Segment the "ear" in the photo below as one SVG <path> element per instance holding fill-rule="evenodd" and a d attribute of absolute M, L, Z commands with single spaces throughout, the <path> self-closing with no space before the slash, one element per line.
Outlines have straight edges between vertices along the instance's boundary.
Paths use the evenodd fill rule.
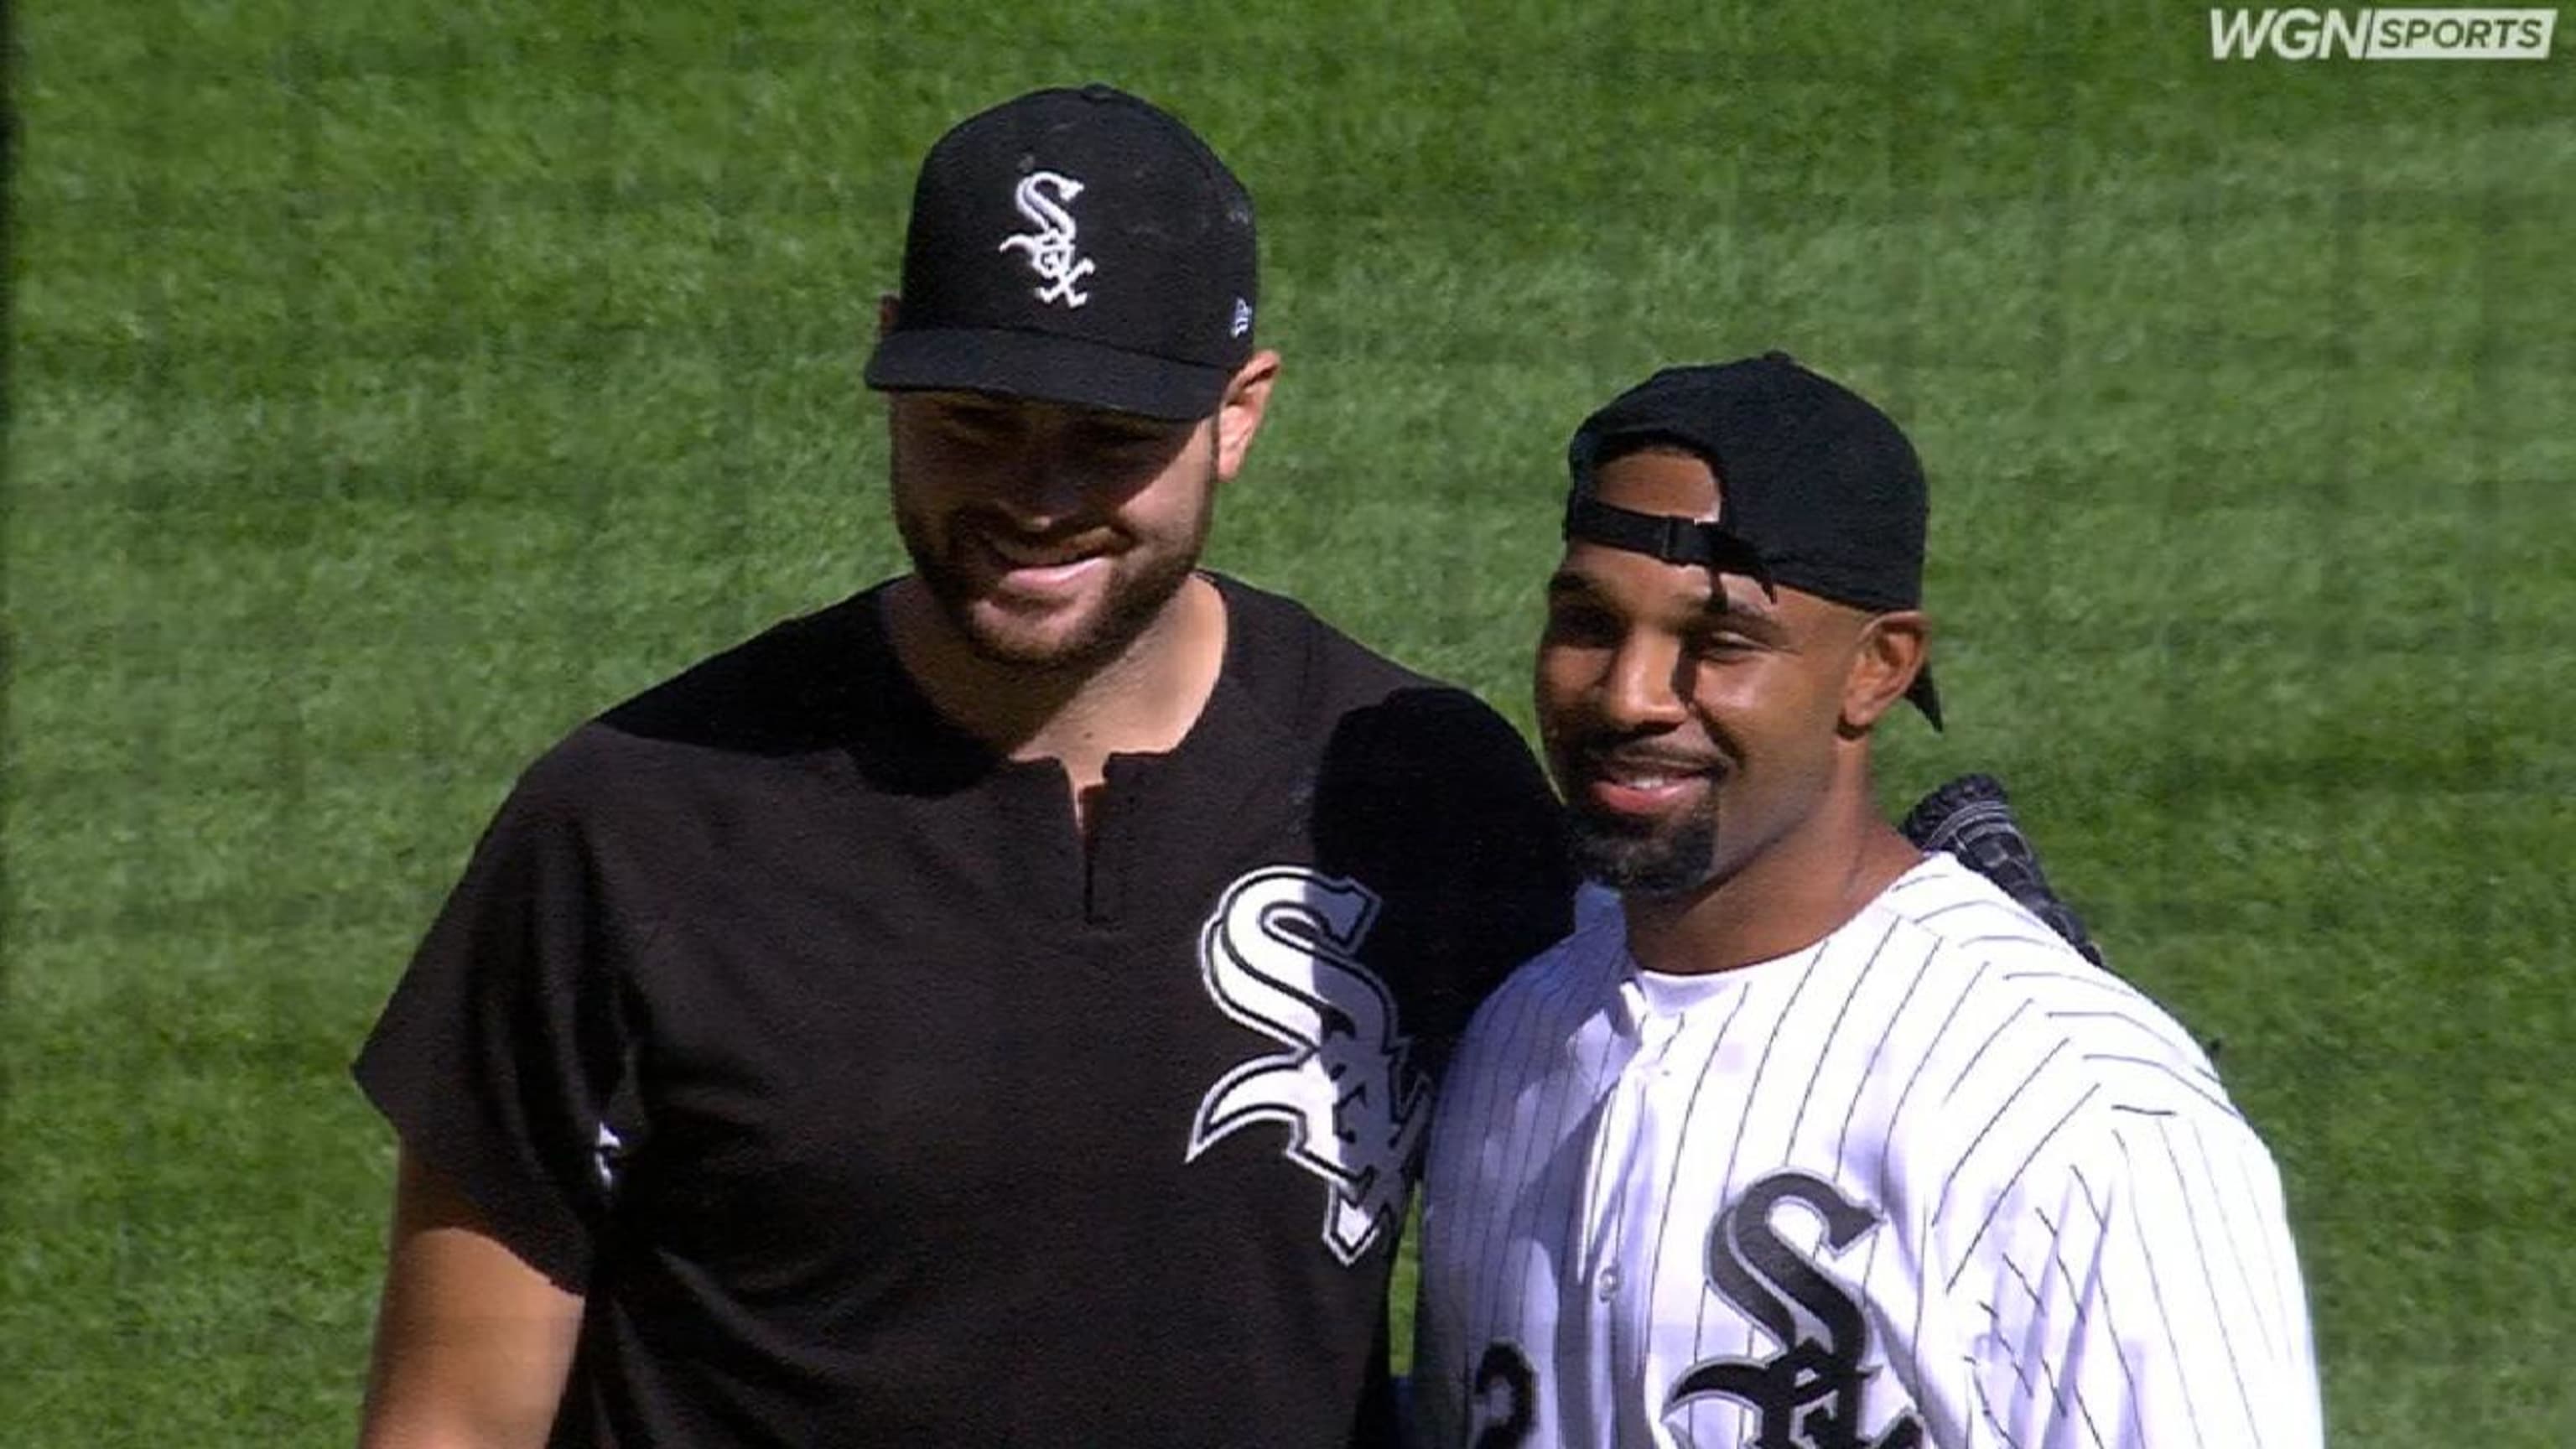
<path fill-rule="evenodd" d="M 1840 722 L 1845 733 L 1863 734 L 1903 696 L 1926 661 L 1931 626 L 1925 613 L 1908 610 L 1874 615 L 1863 625 L 1844 686 Z"/>
<path fill-rule="evenodd" d="M 880 294 L 877 307 L 877 335 L 881 340 L 897 328 L 900 311 L 900 299 L 896 293 L 888 292 Z"/>
<path fill-rule="evenodd" d="M 1231 480 L 1239 470 L 1264 419 L 1271 388 L 1280 368 L 1280 358 L 1275 350 L 1262 350 L 1249 359 L 1230 379 L 1216 415 L 1216 473 L 1219 480 Z"/>

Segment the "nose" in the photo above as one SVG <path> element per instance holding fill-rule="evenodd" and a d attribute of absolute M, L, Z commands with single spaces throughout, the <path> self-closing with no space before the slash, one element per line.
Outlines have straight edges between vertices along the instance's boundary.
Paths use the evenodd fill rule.
<path fill-rule="evenodd" d="M 1009 485 L 1000 491 L 1000 503 L 1026 527 L 1042 529 L 1081 515 L 1093 480 L 1068 451 L 1049 440 L 1035 440 L 1023 450 L 1008 474 Z"/>
<path fill-rule="evenodd" d="M 1084 470 L 1075 466 L 1061 449 L 1042 450 L 1032 461 L 1023 495 L 1027 507 L 1044 520 L 1054 522 L 1071 516 L 1081 510 L 1090 481 Z"/>
<path fill-rule="evenodd" d="M 1597 689 L 1597 703 L 1605 722 L 1623 730 L 1677 726 L 1687 717 L 1683 671 L 1687 665 L 1678 641 L 1643 633 L 1629 634 L 1610 653 Z"/>

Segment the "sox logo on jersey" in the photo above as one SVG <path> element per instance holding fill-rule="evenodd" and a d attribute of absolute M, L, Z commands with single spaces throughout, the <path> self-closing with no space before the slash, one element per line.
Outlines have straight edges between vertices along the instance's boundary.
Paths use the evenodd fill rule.
<path fill-rule="evenodd" d="M 1901 1413 L 1875 1441 L 1865 1440 L 1857 1429 L 1871 1343 L 1867 1320 L 1856 1298 L 1783 1241 L 1772 1222 L 1772 1211 L 1784 1201 L 1803 1204 L 1822 1218 L 1825 1250 L 1838 1255 L 1880 1224 L 1877 1215 L 1845 1198 L 1832 1184 L 1805 1172 L 1781 1171 L 1754 1183 L 1711 1227 L 1707 1256 L 1709 1285 L 1781 1345 L 1768 1359 L 1733 1358 L 1709 1360 L 1693 1366 L 1675 1386 L 1666 1404 L 1667 1413 L 1699 1395 L 1720 1394 L 1749 1405 L 1759 1416 L 1755 1444 L 1783 1449 L 1913 1449 L 1922 1442 L 1923 1426 L 1912 1412 Z"/>
<path fill-rule="evenodd" d="M 1382 981 L 1358 962 L 1358 952 L 1382 906 L 1379 896 L 1358 882 L 1290 865 L 1251 871 L 1228 888 L 1202 932 L 1200 957 L 1205 988 L 1228 1016 L 1279 1041 L 1290 1050 L 1253 1059 L 1229 1071 L 1202 1097 L 1185 1160 L 1194 1161 L 1220 1141 L 1258 1122 L 1278 1122 L 1288 1130 L 1282 1155 L 1328 1183 L 1323 1242 L 1344 1265 L 1355 1264 L 1392 1226 L 1406 1189 L 1405 1171 L 1427 1127 L 1427 1083 L 1406 1067 L 1410 1041 L 1399 1031 L 1395 1002 Z"/>
<path fill-rule="evenodd" d="M 1618 916 L 1603 913 L 1512 978 L 1478 1015 L 1447 1074 L 1427 1175 L 1416 1379 L 1431 1442 L 1455 1449 L 1551 1444 L 1570 1449 L 2000 1449 L 2043 1444 L 2190 1444 L 2202 1449 L 2313 1449 L 2322 1440 L 2311 1333 L 2276 1169 L 2189 1034 L 2154 1002 L 2087 959 L 1953 857 L 1933 855 L 1812 948 L 1732 972 L 1659 975 L 1636 965 Z"/>
<path fill-rule="evenodd" d="M 1006 237 L 995 250 L 1022 252 L 1032 270 L 1047 284 L 1032 290 L 1039 300 L 1078 309 L 1090 299 L 1087 291 L 1076 290 L 1076 283 L 1096 270 L 1096 263 L 1077 253 L 1078 224 L 1067 208 L 1085 189 L 1085 183 L 1052 171 L 1037 171 L 1019 180 L 1014 191 L 1015 207 L 1036 229 Z"/>

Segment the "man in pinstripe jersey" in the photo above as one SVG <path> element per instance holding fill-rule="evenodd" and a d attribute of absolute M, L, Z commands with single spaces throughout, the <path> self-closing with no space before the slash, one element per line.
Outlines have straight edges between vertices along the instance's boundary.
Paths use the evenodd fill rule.
<path fill-rule="evenodd" d="M 1938 721 L 1920 594 L 1926 502 L 1919 462 L 1894 423 L 1857 396 L 1777 353 L 1732 364 L 1667 370 L 1595 413 L 1574 436 L 1566 539 L 1536 666 L 1539 721 L 1594 893 L 1575 934 L 1525 966 L 1478 1014 L 1447 1080 L 1428 1161 L 1415 1389 L 1427 1444 L 1806 1449 L 2314 1446 L 2322 1434 L 2307 1308 L 2274 1165 L 2193 1041 L 2171 1018 L 1948 853 L 1922 853 L 1873 808 L 1871 735 L 1901 699 Z"/>

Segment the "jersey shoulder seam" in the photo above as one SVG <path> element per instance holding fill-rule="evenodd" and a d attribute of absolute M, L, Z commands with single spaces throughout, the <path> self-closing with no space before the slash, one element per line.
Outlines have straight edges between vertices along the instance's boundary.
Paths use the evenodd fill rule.
<path fill-rule="evenodd" d="M 2099 1096 L 2098 1109 L 2148 1115 L 2186 1115 L 2204 1109 L 2242 1120 L 2200 1043 L 2166 1007 L 2128 981 L 2065 948 L 2061 957 L 2034 962 L 2020 952 L 1994 953 L 1945 942 L 1936 947 L 1928 969 L 1945 969 L 1984 979 L 1999 989 L 2003 1019 L 1996 1037 L 2037 1037 L 2050 1044 L 2037 1050 L 2051 1058 L 2048 1074 L 2073 1090 Z"/>

